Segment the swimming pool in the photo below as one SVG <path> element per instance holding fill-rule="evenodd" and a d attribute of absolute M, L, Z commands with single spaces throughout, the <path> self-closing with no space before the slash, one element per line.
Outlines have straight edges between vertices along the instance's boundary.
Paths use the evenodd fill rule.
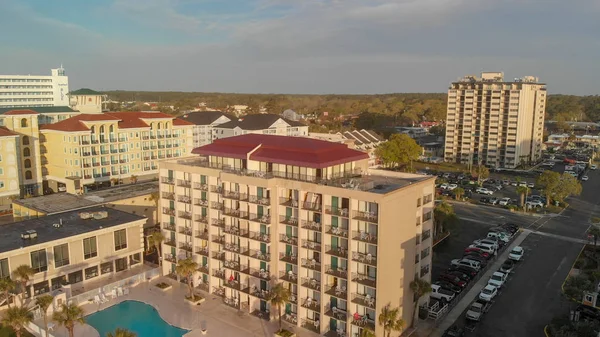
<path fill-rule="evenodd" d="M 127 300 L 86 317 L 86 323 L 95 328 L 99 333 L 101 337 L 106 336 L 108 332 L 113 332 L 118 328 L 124 328 L 137 333 L 137 337 L 181 337 L 190 331 L 178 328 L 168 324 L 160 317 L 156 309 L 149 305 L 142 302 Z"/>

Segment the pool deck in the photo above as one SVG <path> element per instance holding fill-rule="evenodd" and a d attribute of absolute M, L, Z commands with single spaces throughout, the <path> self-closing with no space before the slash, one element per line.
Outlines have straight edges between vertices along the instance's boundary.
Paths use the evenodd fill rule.
<path fill-rule="evenodd" d="M 229 337 L 246 336 L 266 336 L 271 337 L 278 328 L 277 318 L 269 322 L 226 306 L 220 297 L 206 294 L 205 302 L 200 305 L 192 305 L 183 299 L 187 291 L 186 286 L 169 278 L 161 277 L 150 282 L 145 282 L 130 289 L 129 295 L 119 297 L 104 304 L 97 305 L 91 302 L 82 306 L 87 315 L 94 313 L 126 300 L 137 300 L 151 305 L 157 309 L 160 315 L 167 323 L 191 331 L 184 337 L 217 336 Z M 101 337 L 95 329 L 86 324 L 75 326 L 75 337 Z M 298 337 L 312 337 L 318 335 L 300 328 L 293 328 Z M 52 335 L 56 337 L 68 337 L 67 331 L 62 327 L 56 326 Z M 154 285 L 160 282 L 165 282 L 171 284 L 172 288 L 166 291 L 161 290 Z M 206 333 L 202 334 L 202 329 L 206 329 Z"/>

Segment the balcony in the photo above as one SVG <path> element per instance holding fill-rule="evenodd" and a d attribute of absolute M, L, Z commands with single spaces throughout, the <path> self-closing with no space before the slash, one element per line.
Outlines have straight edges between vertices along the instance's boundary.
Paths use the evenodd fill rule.
<path fill-rule="evenodd" d="M 225 190 L 222 194 L 224 198 L 235 200 L 245 201 L 248 199 L 248 195 L 244 193 L 241 193 L 237 191 L 229 191 Z"/>
<path fill-rule="evenodd" d="M 352 317 L 351 324 L 357 326 L 364 328 L 368 328 L 372 330 L 373 331 L 375 331 L 375 324 L 374 320 L 370 319 L 367 318 L 366 315 L 360 316 L 361 315 L 357 315 Z"/>
<path fill-rule="evenodd" d="M 238 291 L 242 289 L 241 288 L 240 282 L 234 279 L 235 280 L 226 280 L 226 282 L 224 282 L 224 286 L 231 289 L 238 290 Z"/>
<path fill-rule="evenodd" d="M 224 263 L 225 268 L 237 271 L 241 271 L 248 268 L 246 267 L 248 266 L 242 265 L 237 261 L 231 260 L 225 260 Z"/>
<path fill-rule="evenodd" d="M 321 244 L 320 242 L 312 241 L 305 239 L 303 239 L 302 242 L 302 247 L 305 248 L 321 252 Z"/>
<path fill-rule="evenodd" d="M 321 204 L 319 203 L 307 202 L 303 202 L 302 205 L 302 209 L 306 210 L 310 210 L 316 212 L 321 212 Z"/>
<path fill-rule="evenodd" d="M 270 204 L 270 199 L 265 197 L 261 197 L 254 195 L 250 195 L 248 196 L 248 200 L 251 204 L 252 203 L 265 206 L 269 206 Z"/>
<path fill-rule="evenodd" d="M 375 297 L 371 297 L 370 295 L 366 294 L 362 294 L 352 293 L 352 303 L 354 303 L 367 307 L 371 308 L 375 308 Z"/>
<path fill-rule="evenodd" d="M 195 215 L 194 220 L 194 221 L 205 224 L 208 224 L 208 218 L 205 216 L 199 215 Z"/>
<path fill-rule="evenodd" d="M 315 333 L 320 334 L 320 320 L 314 320 L 307 318 L 302 318 L 301 321 L 301 327 L 302 327 Z"/>
<path fill-rule="evenodd" d="M 174 178 L 162 177 L 161 178 L 161 183 L 169 184 L 174 185 L 175 181 Z"/>
<path fill-rule="evenodd" d="M 349 213 L 348 208 L 343 208 L 326 205 L 325 208 L 325 213 L 337 216 L 346 217 L 348 217 Z"/>
<path fill-rule="evenodd" d="M 219 194 L 222 194 L 223 192 L 223 190 L 221 186 L 214 186 L 214 185 L 210 187 L 211 192 Z"/>
<path fill-rule="evenodd" d="M 336 266 L 326 265 L 325 273 L 329 275 L 345 279 L 347 279 L 347 269 L 345 268 L 340 266 Z"/>
<path fill-rule="evenodd" d="M 321 263 L 315 259 L 310 259 L 302 258 L 301 263 L 302 266 L 309 269 L 321 272 Z"/>
<path fill-rule="evenodd" d="M 180 186 L 185 187 L 189 187 L 187 188 L 191 187 L 191 182 L 187 180 L 184 180 L 180 179 L 177 181 L 177 185 Z"/>
<path fill-rule="evenodd" d="M 212 225 L 216 227 L 223 228 L 224 230 L 225 226 L 225 221 L 224 219 L 220 219 L 212 218 L 211 221 L 211 225 Z"/>
<path fill-rule="evenodd" d="M 208 230 L 206 229 L 204 230 L 196 230 L 195 235 L 195 237 L 200 239 L 207 240 L 208 240 L 209 236 L 208 234 Z"/>
<path fill-rule="evenodd" d="M 348 256 L 348 251 L 347 247 L 343 247 L 326 245 L 325 248 L 326 254 L 332 255 L 343 258 L 347 258 Z"/>
<path fill-rule="evenodd" d="M 224 245 L 225 243 L 225 235 L 212 235 L 212 239 L 211 241 L 218 244 Z"/>
<path fill-rule="evenodd" d="M 297 313 L 287 313 L 281 316 L 282 320 L 294 326 L 298 325 L 297 324 Z M 333 336 L 336 337 L 340 337 L 338 336 Z"/>
<path fill-rule="evenodd" d="M 345 228 L 330 226 L 326 226 L 326 233 L 332 235 L 340 237 L 347 238 L 348 236 L 348 230 L 349 229 Z"/>
<path fill-rule="evenodd" d="M 336 298 L 346 299 L 347 297 L 347 290 L 345 286 L 340 287 L 339 285 L 335 287 L 332 285 L 327 285 L 325 288 L 325 293 L 331 296 L 338 297 Z"/>
<path fill-rule="evenodd" d="M 314 221 L 302 220 L 301 223 L 301 227 L 305 229 L 308 229 L 316 231 L 321 231 L 321 223 L 316 222 Z"/>
<path fill-rule="evenodd" d="M 293 245 L 297 245 L 298 239 L 297 237 L 292 236 L 288 236 L 285 234 L 280 234 L 280 242 Z"/>
<path fill-rule="evenodd" d="M 259 250 L 250 249 L 249 253 L 251 258 L 252 257 L 266 262 L 269 262 L 270 260 L 270 254 Z"/>
<path fill-rule="evenodd" d="M 197 189 L 203 191 L 208 191 L 208 184 L 204 183 L 194 183 L 194 189 Z"/>
<path fill-rule="evenodd" d="M 167 261 L 174 263 L 177 263 L 177 259 L 176 256 L 175 256 L 171 254 L 165 254 L 164 256 L 164 260 Z"/>
<path fill-rule="evenodd" d="M 364 274 L 358 273 L 352 273 L 352 280 L 360 284 L 374 288 L 376 287 L 376 278 Z"/>
<path fill-rule="evenodd" d="M 225 270 L 223 269 L 213 269 L 212 274 L 212 276 L 216 277 L 220 279 L 225 279 Z"/>
<path fill-rule="evenodd" d="M 298 275 L 292 271 L 291 270 L 287 272 L 283 271 L 280 271 L 279 274 L 279 279 L 290 283 L 296 283 L 298 279 Z"/>
<path fill-rule="evenodd" d="M 370 222 L 371 223 L 377 223 L 378 221 L 378 214 L 374 212 L 358 211 L 354 211 L 353 215 L 353 219 Z"/>
<path fill-rule="evenodd" d="M 187 251 L 191 253 L 193 249 L 192 250 L 192 245 L 190 243 L 186 243 L 180 242 L 179 245 L 179 249 L 181 249 Z"/>
<path fill-rule="evenodd" d="M 178 198 L 178 202 L 187 203 L 187 204 L 191 204 L 191 198 L 188 196 L 179 196 Z"/>
<path fill-rule="evenodd" d="M 270 243 L 270 234 L 266 233 L 262 233 L 253 231 L 250 231 L 249 234 L 249 238 L 251 239 L 265 243 Z"/>
<path fill-rule="evenodd" d="M 282 224 L 289 225 L 297 227 L 298 225 L 298 219 L 295 217 L 285 216 L 281 215 L 283 216 L 280 216 L 280 223 Z"/>
<path fill-rule="evenodd" d="M 223 203 L 213 201 L 212 203 L 211 201 L 211 209 L 220 210 L 222 211 L 224 208 L 224 207 Z"/>
<path fill-rule="evenodd" d="M 280 197 L 279 200 L 279 204 L 283 206 L 292 207 L 298 207 L 298 200 L 297 200 L 290 198 Z"/>
<path fill-rule="evenodd" d="M 165 239 L 164 244 L 172 247 L 176 247 L 176 241 L 173 239 L 168 239 L 170 240 L 166 240 Z"/>
<path fill-rule="evenodd" d="M 227 208 L 225 208 L 222 210 L 224 215 L 236 217 L 242 219 L 244 219 L 248 220 L 249 216 L 248 212 L 237 209 Z"/>
<path fill-rule="evenodd" d="M 200 255 L 208 257 L 209 255 L 208 247 L 206 246 L 202 247 L 197 247 L 195 251 L 195 253 Z"/>
<path fill-rule="evenodd" d="M 279 256 L 279 260 L 284 262 L 296 264 L 297 262 L 297 256 L 295 253 L 289 254 L 285 254 L 287 253 L 280 252 Z"/>
<path fill-rule="evenodd" d="M 192 216 L 192 214 L 191 212 L 183 211 L 179 211 L 179 215 L 177 215 L 181 218 L 187 219 L 191 220 Z"/>
<path fill-rule="evenodd" d="M 265 215 L 250 213 L 249 216 L 249 220 L 255 222 L 259 222 L 265 224 L 270 224 L 271 219 L 270 215 L 267 214 Z"/>
<path fill-rule="evenodd" d="M 179 233 L 191 236 L 192 234 L 192 228 L 190 227 L 184 227 L 180 226 L 179 229 Z"/>
<path fill-rule="evenodd" d="M 194 200 L 194 204 L 198 206 L 208 207 L 208 201 L 207 199 L 195 198 Z"/>
<path fill-rule="evenodd" d="M 306 287 L 313 290 L 320 291 L 321 286 L 321 282 L 313 278 L 307 278 L 303 277 L 302 279 L 301 277 L 301 285 L 304 287 Z"/>
<path fill-rule="evenodd" d="M 225 262 L 225 253 L 223 252 L 218 252 L 214 251 L 213 253 L 212 251 L 212 258 L 221 261 Z"/>
<path fill-rule="evenodd" d="M 353 236 L 353 239 L 356 240 L 367 243 L 372 244 L 377 244 L 377 234 L 375 233 L 369 233 L 362 231 L 354 231 L 352 232 Z"/>
<path fill-rule="evenodd" d="M 330 304 L 326 306 L 327 310 L 325 311 L 325 315 L 329 317 L 331 317 L 337 320 L 346 321 L 348 317 L 348 314 L 346 310 L 343 310 L 336 307 L 332 307 Z"/>
<path fill-rule="evenodd" d="M 266 281 L 270 281 L 270 272 L 268 269 L 266 270 L 263 269 L 249 268 L 249 274 L 253 276 L 261 279 Z"/>
<path fill-rule="evenodd" d="M 239 253 L 240 251 L 240 245 L 232 243 L 225 243 L 224 246 L 226 247 L 222 248 L 226 251 L 234 253 Z"/>
<path fill-rule="evenodd" d="M 175 216 L 175 210 L 171 208 L 165 207 L 163 207 L 163 214 L 173 216 Z"/>
<path fill-rule="evenodd" d="M 170 231 L 174 231 L 172 232 L 176 231 L 176 227 L 174 223 L 171 223 L 163 222 L 163 229 L 169 230 Z"/>
<path fill-rule="evenodd" d="M 309 297 L 307 297 L 301 299 L 301 306 L 305 308 L 309 309 L 316 312 L 320 312 L 320 305 L 318 301 Z"/>
<path fill-rule="evenodd" d="M 377 261 L 376 257 L 371 254 L 360 253 L 358 252 L 353 252 L 352 255 L 352 260 L 358 262 L 368 264 L 372 266 L 377 266 Z"/>

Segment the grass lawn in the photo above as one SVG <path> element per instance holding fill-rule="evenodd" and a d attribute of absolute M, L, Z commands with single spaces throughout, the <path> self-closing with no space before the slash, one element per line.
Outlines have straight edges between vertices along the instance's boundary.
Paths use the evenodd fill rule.
<path fill-rule="evenodd" d="M 15 337 L 16 335 L 12 329 L 7 327 L 1 326 L 0 327 L 0 337 Z M 21 334 L 22 337 L 34 337 L 34 335 L 33 335 L 28 332 L 24 330 Z"/>

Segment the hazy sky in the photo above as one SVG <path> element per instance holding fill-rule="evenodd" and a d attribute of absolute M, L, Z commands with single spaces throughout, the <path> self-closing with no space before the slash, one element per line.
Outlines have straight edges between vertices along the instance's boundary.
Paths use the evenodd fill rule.
<path fill-rule="evenodd" d="M 204 91 L 209 92 L 293 93 L 347 93 L 444 92 L 450 82 L 463 75 L 489 71 L 504 71 L 507 79 L 532 74 L 548 84 L 549 93 L 598 94 L 600 84 L 600 0 L 86 0 L 0 0 L 0 74 L 44 74 L 63 63 L 70 78 L 70 89 L 85 87 L 98 89 Z"/>

